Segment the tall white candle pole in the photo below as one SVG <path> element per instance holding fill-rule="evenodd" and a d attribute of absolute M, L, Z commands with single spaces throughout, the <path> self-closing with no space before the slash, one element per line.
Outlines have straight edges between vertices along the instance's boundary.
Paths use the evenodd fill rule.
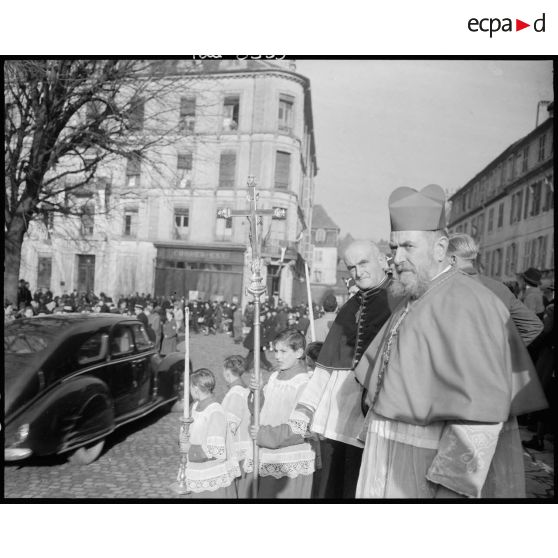
<path fill-rule="evenodd" d="M 309 316 L 311 336 L 312 342 L 316 341 L 315 327 L 314 322 L 314 317 L 312 300 L 310 284 L 309 271 L 307 262 L 305 260 L 305 276 L 307 293 L 308 307 Z"/>
<path fill-rule="evenodd" d="M 190 314 L 189 309 L 186 305 L 185 312 L 185 348 L 184 371 L 183 382 L 184 386 L 183 415 L 181 423 L 179 438 L 180 453 L 181 459 L 177 478 L 177 482 L 171 485 L 171 489 L 179 494 L 189 494 L 186 471 L 188 462 L 189 430 L 190 426 L 193 421 L 190 414 L 190 407 L 189 403 L 190 395 L 189 377 L 190 369 L 190 345 L 189 322 Z"/>

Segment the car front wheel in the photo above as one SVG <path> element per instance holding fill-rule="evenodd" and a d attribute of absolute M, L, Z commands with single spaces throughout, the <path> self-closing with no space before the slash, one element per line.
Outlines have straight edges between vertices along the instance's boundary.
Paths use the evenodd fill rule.
<path fill-rule="evenodd" d="M 69 462 L 75 465 L 86 465 L 90 464 L 96 460 L 100 455 L 103 449 L 105 442 L 104 438 L 100 440 L 95 442 L 91 444 L 83 446 L 75 450 L 69 457 Z"/>

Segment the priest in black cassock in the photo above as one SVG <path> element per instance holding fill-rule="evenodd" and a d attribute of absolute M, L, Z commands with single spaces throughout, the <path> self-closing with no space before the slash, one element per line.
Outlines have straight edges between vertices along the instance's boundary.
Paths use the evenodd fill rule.
<path fill-rule="evenodd" d="M 355 241 L 347 247 L 344 256 L 345 263 L 359 290 L 340 310 L 325 340 L 317 361 L 315 370 L 291 418 L 322 437 L 320 445 L 322 465 L 313 498 L 354 498 L 364 444 L 358 437 L 364 427 L 363 390 L 356 381 L 352 371 L 377 333 L 391 314 L 387 290 L 390 280 L 386 258 L 374 243 L 367 241 Z"/>

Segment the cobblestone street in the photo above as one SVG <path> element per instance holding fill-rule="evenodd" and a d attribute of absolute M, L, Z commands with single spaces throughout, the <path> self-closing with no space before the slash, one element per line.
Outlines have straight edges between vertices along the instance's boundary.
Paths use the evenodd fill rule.
<path fill-rule="evenodd" d="M 35 458 L 26 462 L 6 464 L 4 471 L 4 498 L 157 498 L 167 499 L 186 498 L 173 492 L 171 486 L 176 480 L 179 463 L 178 437 L 181 413 L 175 412 L 166 414 L 160 411 L 119 429 L 108 438 L 102 456 L 91 465 L 81 467 L 70 464 L 62 457 Z M 193 335 L 191 346 L 191 356 L 194 368 L 207 367 L 215 372 L 217 379 L 216 395 L 219 400 L 224 396 L 225 388 L 221 375 L 223 357 L 233 354 L 245 354 L 246 350 L 240 345 L 235 345 L 229 336 L 222 334 L 214 336 Z M 552 498 L 554 494 L 554 477 L 553 444 L 545 442 L 546 452 L 525 451 L 525 463 L 527 479 L 527 490 L 529 498 Z M 522 439 L 529 439 L 532 433 L 522 428 Z"/>

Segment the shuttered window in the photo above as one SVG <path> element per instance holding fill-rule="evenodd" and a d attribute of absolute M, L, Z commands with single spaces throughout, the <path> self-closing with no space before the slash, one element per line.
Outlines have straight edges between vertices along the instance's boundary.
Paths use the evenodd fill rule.
<path fill-rule="evenodd" d="M 138 131 L 142 130 L 144 125 L 145 103 L 146 102 L 142 99 L 137 98 L 132 100 L 130 104 L 129 121 L 129 129 L 133 131 Z"/>
<path fill-rule="evenodd" d="M 290 181 L 289 179 L 290 175 L 290 153 L 278 151 L 276 154 L 275 183 L 275 188 L 280 189 L 288 189 Z"/>
<path fill-rule="evenodd" d="M 219 176 L 219 188 L 234 188 L 235 184 L 236 157 L 236 153 L 227 152 L 223 152 L 220 157 Z"/>
<path fill-rule="evenodd" d="M 191 97 L 182 97 L 180 100 L 179 125 L 179 128 L 182 133 L 186 133 L 193 132 L 195 127 L 195 98 Z"/>

